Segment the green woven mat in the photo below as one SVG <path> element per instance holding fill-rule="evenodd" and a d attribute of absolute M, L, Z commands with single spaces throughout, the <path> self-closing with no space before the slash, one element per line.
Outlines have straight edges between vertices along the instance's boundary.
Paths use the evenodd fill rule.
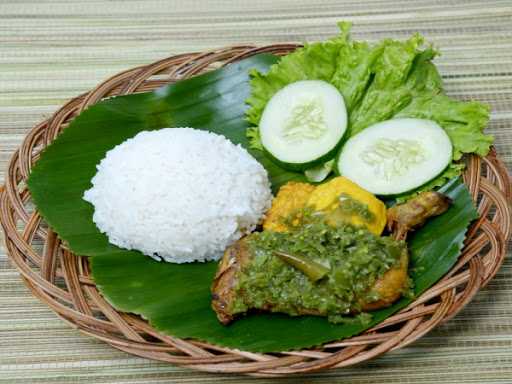
<path fill-rule="evenodd" d="M 267 43 L 324 39 L 336 33 L 335 22 L 342 19 L 354 22 L 353 34 L 358 38 L 377 40 L 389 36 L 402 38 L 417 30 L 437 44 L 443 54 L 437 61 L 449 94 L 462 99 L 474 98 L 492 105 L 492 117 L 489 129 L 496 137 L 496 148 L 511 170 L 512 164 L 512 1 L 403 1 L 233 0 L 197 1 L 113 0 L 0 0 L 0 167 L 4 170 L 10 156 L 33 125 L 49 115 L 68 99 L 95 86 L 101 80 L 122 70 L 178 53 L 241 43 Z M 0 246 L 0 383 L 196 383 L 217 381 L 250 382 L 256 379 L 239 376 L 205 374 L 131 356 L 78 333 L 61 321 L 45 306 L 32 297 Z M 512 262 L 509 257 L 496 277 L 461 314 L 405 349 L 392 352 L 370 362 L 353 367 L 298 378 L 280 379 L 280 383 L 457 383 L 512 383 Z M 273 382 L 269 378 L 259 382 Z"/>

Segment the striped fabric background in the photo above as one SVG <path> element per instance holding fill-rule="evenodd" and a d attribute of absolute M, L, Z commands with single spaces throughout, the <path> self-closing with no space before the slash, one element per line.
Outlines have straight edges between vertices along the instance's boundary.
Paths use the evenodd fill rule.
<path fill-rule="evenodd" d="M 488 129 L 495 135 L 497 150 L 510 168 L 512 164 L 512 1 L 394 0 L 295 0 L 183 0 L 167 1 L 145 0 L 0 0 L 0 168 L 4 170 L 10 157 L 32 125 L 48 116 L 68 99 L 92 87 L 102 80 L 122 70 L 178 53 L 241 43 L 267 43 L 324 39 L 336 33 L 336 21 L 351 20 L 355 37 L 374 41 L 385 37 L 404 38 L 417 31 L 436 44 L 444 54 L 436 60 L 449 94 L 460 99 L 476 99 L 492 105 L 492 119 Z M 32 297 L 0 246 L 0 383 L 172 383 L 253 382 L 257 379 L 242 376 L 206 374 L 134 357 L 78 333 L 61 321 L 45 306 Z M 355 367 L 280 380 L 279 383 L 458 383 L 512 383 L 512 261 L 508 258 L 498 275 L 460 315 L 408 347 Z M 269 379 L 258 379 L 260 383 L 273 382 Z"/>

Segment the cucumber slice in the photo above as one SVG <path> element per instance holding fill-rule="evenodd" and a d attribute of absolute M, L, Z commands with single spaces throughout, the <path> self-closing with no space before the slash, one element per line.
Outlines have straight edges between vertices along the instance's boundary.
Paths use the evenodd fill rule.
<path fill-rule="evenodd" d="M 296 170 L 303 170 L 322 163 L 333 157 L 347 128 L 347 114 L 343 96 L 335 87 L 324 81 L 316 80 L 306 80 L 292 83 L 279 90 L 270 100 L 265 107 L 260 121 L 259 130 L 262 145 L 271 158 L 285 168 Z"/>
<path fill-rule="evenodd" d="M 452 144 L 446 132 L 434 121 L 414 118 L 402 118 L 389 120 L 370 126 L 348 140 L 343 147 L 337 162 L 338 172 L 372 193 L 378 195 L 395 195 L 407 192 L 417 188 L 439 175 L 448 165 L 452 159 Z"/>

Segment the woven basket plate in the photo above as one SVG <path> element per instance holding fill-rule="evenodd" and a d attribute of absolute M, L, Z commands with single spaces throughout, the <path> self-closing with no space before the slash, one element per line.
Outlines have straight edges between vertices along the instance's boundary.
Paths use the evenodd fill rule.
<path fill-rule="evenodd" d="M 511 216 L 509 202 L 512 196 L 511 184 L 506 168 L 493 151 L 485 158 L 470 156 L 464 178 L 481 216 L 469 229 L 462 253 L 457 263 L 445 277 L 418 298 L 414 303 L 361 335 L 324 345 L 317 349 L 271 354 L 260 354 L 228 349 L 193 340 L 184 340 L 160 334 L 136 315 L 118 312 L 103 299 L 90 276 L 87 258 L 78 257 L 67 249 L 34 209 L 26 183 L 32 165 L 38 158 L 39 153 L 84 109 L 105 97 L 148 91 L 177 80 L 190 77 L 250 56 L 264 52 L 282 55 L 294 50 L 299 45 L 287 44 L 260 47 L 238 46 L 214 51 L 177 55 L 149 65 L 128 70 L 109 79 L 91 91 L 72 100 L 56 112 L 54 116 L 33 128 L 10 161 L 4 190 L 0 195 L 1 207 L 0 218 L 5 234 L 7 252 L 33 294 L 44 302 L 69 324 L 86 334 L 104 341 L 116 348 L 143 357 L 185 366 L 202 371 L 244 373 L 259 376 L 278 376 L 347 366 L 367 360 L 393 349 L 401 348 L 417 339 L 439 324 L 451 318 L 496 274 L 506 254 L 506 242 L 511 230 Z"/>

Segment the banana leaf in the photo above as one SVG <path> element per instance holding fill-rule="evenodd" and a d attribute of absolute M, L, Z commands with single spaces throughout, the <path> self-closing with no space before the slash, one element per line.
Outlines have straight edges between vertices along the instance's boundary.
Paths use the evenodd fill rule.
<path fill-rule="evenodd" d="M 28 181 L 28 186 L 38 210 L 63 241 L 77 254 L 95 256 L 126 252 L 108 243 L 106 236 L 98 231 L 92 219 L 93 206 L 82 199 L 83 192 L 91 187 L 90 181 L 96 172 L 96 167 L 107 151 L 143 130 L 152 130 L 168 127 L 187 126 L 222 134 L 236 144 L 249 148 L 245 131 L 249 125 L 244 118 L 247 107 L 243 102 L 250 94 L 248 69 L 266 70 L 279 59 L 270 54 L 261 54 L 217 70 L 150 92 L 110 98 L 93 106 L 77 117 L 42 154 L 32 171 Z M 261 151 L 247 149 L 267 169 L 274 191 L 289 180 L 304 180 L 304 175 L 285 171 L 266 158 Z"/>
<path fill-rule="evenodd" d="M 372 312 L 372 320 L 369 325 L 357 321 L 345 324 L 331 324 L 325 318 L 310 316 L 293 317 L 279 314 L 253 314 L 242 318 L 227 326 L 221 325 L 210 307 L 210 287 L 216 268 L 216 263 L 196 264 L 162 264 L 140 254 L 120 255 L 114 254 L 91 259 L 94 280 L 101 292 L 113 306 L 122 311 L 140 314 L 162 333 L 184 338 L 193 338 L 224 346 L 256 352 L 272 352 L 309 347 L 355 335 L 380 322 L 412 302 L 413 298 L 404 298 L 388 308 Z M 466 187 L 458 179 L 454 179 L 441 190 L 454 200 L 452 207 L 444 214 L 431 220 L 411 238 L 409 245 L 411 261 L 411 277 L 414 283 L 415 296 L 419 295 L 443 276 L 457 261 L 468 224 L 478 216 Z"/>
<path fill-rule="evenodd" d="M 228 326 L 221 326 L 210 306 L 210 286 L 217 266 L 215 262 L 186 264 L 159 263 L 135 251 L 128 251 L 109 244 L 105 235 L 99 232 L 92 220 L 93 207 L 82 199 L 83 192 L 91 186 L 90 181 L 96 171 L 96 166 L 108 150 L 143 130 L 151 130 L 171 126 L 190 126 L 222 134 L 232 141 L 248 148 L 245 132 L 248 124 L 243 117 L 247 107 L 243 102 L 250 94 L 248 70 L 254 68 L 264 73 L 278 59 L 270 55 L 258 55 L 204 75 L 170 85 L 153 92 L 111 98 L 91 107 L 74 120 L 70 125 L 44 152 L 32 171 L 28 185 L 38 210 L 49 224 L 76 254 L 90 256 L 93 277 L 101 293 L 118 310 L 139 314 L 150 322 L 157 330 L 173 336 L 203 340 L 220 345 L 258 352 L 269 352 L 303 348 L 354 335 L 379 322 L 410 303 L 411 299 L 402 299 L 391 307 L 373 313 L 372 323 L 366 325 L 356 321 L 348 324 L 331 324 L 323 318 L 310 316 L 294 317 L 276 314 L 260 314 L 247 316 Z M 445 274 L 457 260 L 468 224 L 478 216 L 467 189 L 457 178 L 444 187 L 444 192 L 452 198 L 454 203 L 446 213 L 432 220 L 411 238 L 410 244 L 412 270 L 410 275 L 415 283 L 415 293 L 420 294 Z M 274 190 L 289 180 L 304 180 L 301 174 L 285 171 L 268 161 L 259 151 L 250 151 L 268 170 Z"/>

